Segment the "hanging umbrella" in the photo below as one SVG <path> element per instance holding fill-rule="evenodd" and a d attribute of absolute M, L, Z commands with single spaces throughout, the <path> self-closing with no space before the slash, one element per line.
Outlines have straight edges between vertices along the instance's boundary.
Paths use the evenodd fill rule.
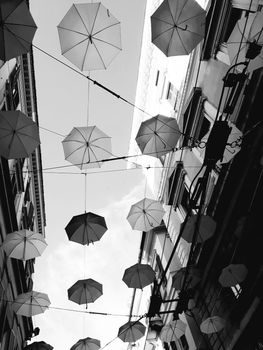
<path fill-rule="evenodd" d="M 162 203 L 158 201 L 146 198 L 132 205 L 128 214 L 127 218 L 133 230 L 145 231 L 147 232 L 155 227 L 159 226 L 165 213 Z"/>
<path fill-rule="evenodd" d="M 171 341 L 175 341 L 185 334 L 186 326 L 186 324 L 182 321 L 179 319 L 170 322 L 162 328 L 160 335 L 160 339 L 165 342 L 170 343 Z"/>
<path fill-rule="evenodd" d="M 74 216 L 72 218 L 68 224 L 65 229 L 69 239 L 70 240 L 83 245 L 87 245 L 96 241 L 99 241 L 103 235 L 107 230 L 106 223 L 104 217 L 98 215 L 90 212 Z"/>
<path fill-rule="evenodd" d="M 101 284 L 94 280 L 90 278 L 90 279 L 79 280 L 73 285 L 68 289 L 68 299 L 80 305 L 84 304 L 93 303 L 97 299 L 103 294 L 102 289 L 102 284 Z"/>
<path fill-rule="evenodd" d="M 205 241 L 211 237 L 212 237 L 215 231 L 216 227 L 216 223 L 210 216 L 206 215 L 201 215 L 200 221 L 199 224 L 199 230 L 197 238 L 197 242 L 200 243 Z M 193 242 L 192 241 L 196 225 L 197 219 L 197 214 L 193 214 L 187 221 L 186 224 L 182 233 L 182 238 L 186 240 L 189 243 Z"/>
<path fill-rule="evenodd" d="M 222 318 L 218 316 L 212 316 L 203 321 L 200 326 L 200 331 L 201 329 L 202 333 L 209 334 L 218 332 L 222 330 L 225 326 L 225 320 Z"/>
<path fill-rule="evenodd" d="M 47 294 L 34 291 L 29 292 L 18 295 L 12 304 L 13 311 L 17 314 L 28 317 L 31 317 L 38 314 L 45 312 L 50 304 L 50 301 Z"/>
<path fill-rule="evenodd" d="M 188 269 L 187 273 L 186 282 L 185 287 L 186 285 L 186 289 L 191 289 L 193 288 L 200 282 L 201 278 L 201 273 L 199 269 L 191 265 Z M 186 272 L 186 267 L 182 267 L 182 268 L 175 272 L 175 273 L 172 278 L 172 286 L 177 290 L 181 290 L 183 286 L 184 281 Z"/>
<path fill-rule="evenodd" d="M 176 146 L 181 134 L 177 121 L 173 118 L 168 117 L 161 115 L 157 115 L 143 122 L 142 122 L 135 139 L 142 153 L 142 154 L 156 157 L 160 157 L 167 153 L 171 152 Z"/>
<path fill-rule="evenodd" d="M 253 45 L 258 45 L 258 51 L 255 58 L 250 59 L 248 64 L 247 71 L 250 72 L 263 66 L 263 52 L 262 48 L 263 42 L 263 12 L 257 12 L 255 13 L 250 13 L 248 17 L 244 17 L 238 20 L 227 42 L 227 48 L 231 66 L 236 63 L 243 62 L 246 60 L 249 48 Z"/>
<path fill-rule="evenodd" d="M 25 350 L 53 350 L 54 348 L 50 345 L 43 341 L 38 341 L 40 342 L 34 342 L 28 345 L 23 349 Z"/>
<path fill-rule="evenodd" d="M 205 33 L 205 21 L 206 13 L 195 0 L 182 0 L 178 1 L 170 0 L 164 0 L 151 17 L 152 43 L 158 47 L 166 56 L 188 55 L 198 44 L 204 37 Z"/>
<path fill-rule="evenodd" d="M 142 289 L 153 282 L 156 276 L 154 271 L 150 265 L 138 263 L 126 269 L 125 271 L 122 279 L 126 284 L 129 288 L 138 288 Z"/>
<path fill-rule="evenodd" d="M 46 247 L 47 244 L 42 234 L 36 233 L 30 230 L 22 229 L 23 230 L 16 231 L 12 233 L 7 234 L 2 246 L 8 256 L 12 258 L 23 260 L 27 260 L 32 259 L 41 255 Z"/>
<path fill-rule="evenodd" d="M 95 126 L 90 126 L 88 127 L 74 127 L 70 133 L 62 142 L 63 147 L 66 160 L 80 168 L 81 170 L 94 167 L 100 167 L 102 164 L 101 160 L 110 158 L 112 156 L 111 149 L 111 138 Z"/>
<path fill-rule="evenodd" d="M 119 338 L 124 342 L 135 342 L 139 339 L 144 336 L 146 329 L 146 328 L 141 322 L 137 321 L 129 321 L 119 328 L 118 335 Z"/>
<path fill-rule="evenodd" d="M 64 56 L 82 71 L 88 71 L 100 69 L 105 69 L 112 61 L 121 50 L 121 35 L 120 22 L 99 2 L 95 3 L 73 4 L 58 26 L 58 31 L 60 42 L 62 55 Z"/>
<path fill-rule="evenodd" d="M 36 148 L 40 144 L 39 133 L 39 129 L 36 123 L 32 119 L 28 117 L 20 111 L 0 111 L 0 155 L 8 159 L 24 158 L 29 156 Z"/>
<path fill-rule="evenodd" d="M 222 271 L 219 278 L 219 282 L 222 286 L 223 287 L 231 287 L 236 285 L 244 281 L 247 275 L 248 271 L 245 265 L 241 264 L 231 264 L 227 266 L 222 270 Z"/>
<path fill-rule="evenodd" d="M 31 44 L 35 33 L 37 28 L 35 23 L 30 12 L 26 1 L 18 0 L 14 0 L 10 1 L 0 1 L 0 24 L 1 22 L 0 31 L 0 60 L 6 61 L 28 52 L 31 48 Z"/>
<path fill-rule="evenodd" d="M 81 339 L 70 348 L 70 350 L 96 350 L 100 349 L 101 345 L 99 340 L 88 337 L 87 338 Z"/>

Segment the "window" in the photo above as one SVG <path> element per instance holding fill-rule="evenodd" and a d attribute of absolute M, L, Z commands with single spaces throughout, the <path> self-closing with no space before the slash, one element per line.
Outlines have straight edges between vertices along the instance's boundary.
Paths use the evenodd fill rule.
<path fill-rule="evenodd" d="M 160 281 L 164 274 L 164 269 L 160 258 L 158 254 L 156 256 L 156 261 L 155 270 L 157 277 L 158 280 Z M 163 287 L 166 287 L 167 283 L 167 279 L 165 275 L 162 283 Z"/>
<path fill-rule="evenodd" d="M 175 87 L 170 81 L 167 85 L 166 96 L 166 98 L 174 109 L 175 109 L 177 101 L 178 94 L 178 90 Z"/>
<path fill-rule="evenodd" d="M 185 170 L 183 168 L 183 162 L 177 162 L 176 165 L 176 169 L 174 170 L 169 178 L 168 183 L 168 197 L 167 204 L 177 206 L 177 204 L 180 193 L 184 178 L 185 174 Z"/>
<path fill-rule="evenodd" d="M 155 85 L 156 87 L 158 85 L 160 72 L 161 71 L 157 70 L 156 78 Z"/>
<path fill-rule="evenodd" d="M 236 298 L 239 298 L 240 294 L 241 294 L 242 290 L 241 286 L 238 284 L 232 287 L 231 288 L 231 289 L 234 294 Z"/>
<path fill-rule="evenodd" d="M 185 336 L 186 335 L 182 335 L 179 340 L 180 340 L 182 347 L 183 350 L 189 350 L 189 345 Z"/>

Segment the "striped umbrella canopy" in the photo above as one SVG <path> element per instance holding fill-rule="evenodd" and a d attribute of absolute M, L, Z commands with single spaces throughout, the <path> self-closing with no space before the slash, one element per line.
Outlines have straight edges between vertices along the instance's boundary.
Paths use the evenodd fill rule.
<path fill-rule="evenodd" d="M 82 304 L 86 304 L 95 302 L 95 300 L 99 298 L 103 293 L 103 285 L 98 282 L 90 278 L 91 279 L 87 279 L 79 280 L 71 286 L 68 290 L 68 299 L 80 305 Z"/>
<path fill-rule="evenodd" d="M 50 301 L 48 295 L 44 293 L 33 291 L 32 291 L 18 295 L 12 303 L 12 308 L 16 314 L 28 317 L 31 317 L 38 314 L 45 312 L 50 304 Z"/>
<path fill-rule="evenodd" d="M 124 342 L 135 342 L 139 339 L 144 336 L 146 329 L 146 328 L 141 322 L 137 321 L 129 321 L 119 328 L 118 335 L 119 338 Z"/>
<path fill-rule="evenodd" d="M 88 337 L 86 337 L 86 338 L 78 340 L 70 349 L 71 350 L 99 350 L 101 346 L 100 341 L 96 339 Z"/>
<path fill-rule="evenodd" d="M 138 288 L 142 289 L 153 282 L 156 276 L 154 271 L 150 265 L 138 263 L 126 269 L 125 271 L 122 279 L 126 284 L 129 288 Z"/>

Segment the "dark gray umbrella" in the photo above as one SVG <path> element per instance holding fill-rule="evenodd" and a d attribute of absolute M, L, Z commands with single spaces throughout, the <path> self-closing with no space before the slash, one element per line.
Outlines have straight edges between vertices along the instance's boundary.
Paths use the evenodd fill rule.
<path fill-rule="evenodd" d="M 139 339 L 145 334 L 146 328 L 141 322 L 137 321 L 129 321 L 119 328 L 118 335 L 119 338 L 124 342 L 135 342 Z"/>
<path fill-rule="evenodd" d="M 48 344 L 43 341 L 38 341 L 40 342 L 34 342 L 28 345 L 23 349 L 25 350 L 53 350 L 53 347 L 52 346 Z"/>
<path fill-rule="evenodd" d="M 81 339 L 76 342 L 70 349 L 71 350 L 98 350 L 100 347 L 100 341 L 96 339 L 88 337 L 87 338 Z"/>
<path fill-rule="evenodd" d="M 126 269 L 125 271 L 122 279 L 126 284 L 129 288 L 138 288 L 142 289 L 153 282 L 156 276 L 154 271 L 150 265 L 138 263 Z"/>
<path fill-rule="evenodd" d="M 97 299 L 103 294 L 102 288 L 102 284 L 92 279 L 85 279 L 83 280 L 79 280 L 73 285 L 68 289 L 68 299 L 80 305 L 85 304 L 92 303 Z"/>

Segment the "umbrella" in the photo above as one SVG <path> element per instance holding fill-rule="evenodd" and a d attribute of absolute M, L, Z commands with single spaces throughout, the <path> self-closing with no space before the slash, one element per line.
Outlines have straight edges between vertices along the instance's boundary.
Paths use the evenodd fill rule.
<path fill-rule="evenodd" d="M 119 338 L 124 342 L 135 342 L 139 339 L 145 334 L 146 328 L 141 322 L 137 321 L 129 321 L 119 328 L 118 335 Z"/>
<path fill-rule="evenodd" d="M 93 303 L 97 299 L 103 294 L 102 289 L 102 284 L 101 284 L 96 281 L 92 279 L 85 279 L 83 280 L 79 280 L 73 285 L 68 289 L 68 299 L 80 305 L 84 304 Z"/>
<path fill-rule="evenodd" d="M 58 31 L 60 42 L 62 55 L 64 56 L 82 71 L 87 71 L 101 69 L 105 69 L 120 51 L 121 49 L 121 39 L 120 22 L 99 2 L 95 3 L 87 3 L 73 4 L 58 26 Z"/>
<path fill-rule="evenodd" d="M 185 334 L 186 326 L 186 324 L 182 321 L 179 319 L 170 322 L 162 328 L 160 335 L 160 339 L 165 342 L 170 343 L 168 342 L 174 341 L 178 339 L 184 334 Z"/>
<path fill-rule="evenodd" d="M 47 244 L 42 234 L 36 233 L 30 230 L 22 229 L 23 230 L 16 231 L 12 233 L 7 234 L 3 243 L 2 246 L 8 256 L 12 258 L 23 260 L 27 260 L 32 259 L 41 255 L 46 247 Z"/>
<path fill-rule="evenodd" d="M 126 269 L 125 271 L 122 279 L 126 284 L 129 288 L 138 288 L 142 289 L 153 282 L 156 276 L 154 271 L 150 265 L 138 263 Z"/>
<path fill-rule="evenodd" d="M 29 292 L 18 295 L 12 304 L 13 311 L 17 314 L 24 316 L 31 317 L 38 314 L 45 312 L 50 304 L 50 301 L 47 294 L 34 291 Z"/>
<path fill-rule="evenodd" d="M 98 215 L 90 212 L 74 216 L 72 218 L 68 224 L 65 229 L 69 239 L 70 240 L 83 245 L 87 245 L 92 242 L 92 243 L 101 239 L 101 238 L 107 229 L 106 223 L 104 217 Z"/>
<path fill-rule="evenodd" d="M 201 278 L 201 274 L 199 269 L 193 266 L 190 266 L 187 272 L 186 284 L 186 288 L 188 289 L 192 289 L 193 288 L 200 282 Z M 177 290 L 181 290 L 183 286 L 184 278 L 185 280 L 186 267 L 182 267 L 182 268 L 175 272 L 175 273 L 172 278 L 172 286 Z"/>
<path fill-rule="evenodd" d="M 70 348 L 70 350 L 97 350 L 99 349 L 101 345 L 99 340 L 88 337 L 87 338 L 81 339 Z"/>
<path fill-rule="evenodd" d="M 128 214 L 127 218 L 133 230 L 145 231 L 147 232 L 155 227 L 159 226 L 165 213 L 161 202 L 152 199 L 144 198 L 144 199 L 132 205 Z"/>
<path fill-rule="evenodd" d="M 135 139 L 142 153 L 146 155 L 157 157 L 163 156 L 163 155 L 172 151 L 176 146 L 181 134 L 177 121 L 173 118 L 168 117 L 161 115 L 157 115 L 141 123 L 141 124 Z"/>
<path fill-rule="evenodd" d="M 222 270 L 222 271 L 219 278 L 219 282 L 222 286 L 223 287 L 231 287 L 236 285 L 244 281 L 247 275 L 248 271 L 245 265 L 241 264 L 231 264 L 227 266 Z"/>
<path fill-rule="evenodd" d="M 198 44 L 204 37 L 205 33 L 205 21 L 206 13 L 195 0 L 164 0 L 151 17 L 152 43 L 158 47 L 166 56 L 188 55 Z"/>
<path fill-rule="evenodd" d="M 200 329 L 203 333 L 208 334 L 215 333 L 221 331 L 225 326 L 225 320 L 218 316 L 212 316 L 203 321 L 200 326 Z"/>
<path fill-rule="evenodd" d="M 23 349 L 25 350 L 53 350 L 53 347 L 45 342 L 44 341 L 40 341 L 38 342 L 34 342 L 28 345 Z"/>
<path fill-rule="evenodd" d="M 237 22 L 227 42 L 227 48 L 229 56 L 230 61 L 230 65 L 240 62 L 244 62 L 247 57 L 249 47 L 254 44 L 260 45 L 258 47 L 258 53 L 255 58 L 251 59 L 250 60 L 247 67 L 247 71 L 250 72 L 263 66 L 263 50 L 261 49 L 263 44 L 263 12 L 257 12 L 255 13 L 250 13 L 248 17 L 244 17 L 237 21 Z"/>
<path fill-rule="evenodd" d="M 28 117 L 20 111 L 0 111 L 0 155 L 8 159 L 24 158 L 29 156 L 36 148 L 40 144 L 39 133 L 39 129 L 36 123 L 32 119 Z"/>
<path fill-rule="evenodd" d="M 62 142 L 63 147 L 65 156 L 65 159 L 78 167 L 82 170 L 83 169 L 94 167 L 100 167 L 102 163 L 101 160 L 110 158 L 112 156 L 111 149 L 111 138 L 95 126 L 90 126 L 88 127 L 74 127 L 70 133 Z"/>
<path fill-rule="evenodd" d="M 37 27 L 32 17 L 27 4 L 26 1 L 18 0 L 14 0 L 10 1 L 0 1 L 0 24 L 1 22 L 0 31 L 0 60 L 7 61 L 13 58 L 28 52 L 31 48 L 31 44 Z"/>
<path fill-rule="evenodd" d="M 197 240 L 198 244 L 199 243 L 203 242 L 212 237 L 215 231 L 216 227 L 216 223 L 210 216 L 206 215 L 201 215 L 200 221 L 199 224 L 199 230 Z M 186 224 L 182 233 L 182 238 L 186 240 L 187 242 L 191 243 L 193 238 L 194 233 L 197 219 L 197 214 L 193 214 L 187 221 Z"/>

